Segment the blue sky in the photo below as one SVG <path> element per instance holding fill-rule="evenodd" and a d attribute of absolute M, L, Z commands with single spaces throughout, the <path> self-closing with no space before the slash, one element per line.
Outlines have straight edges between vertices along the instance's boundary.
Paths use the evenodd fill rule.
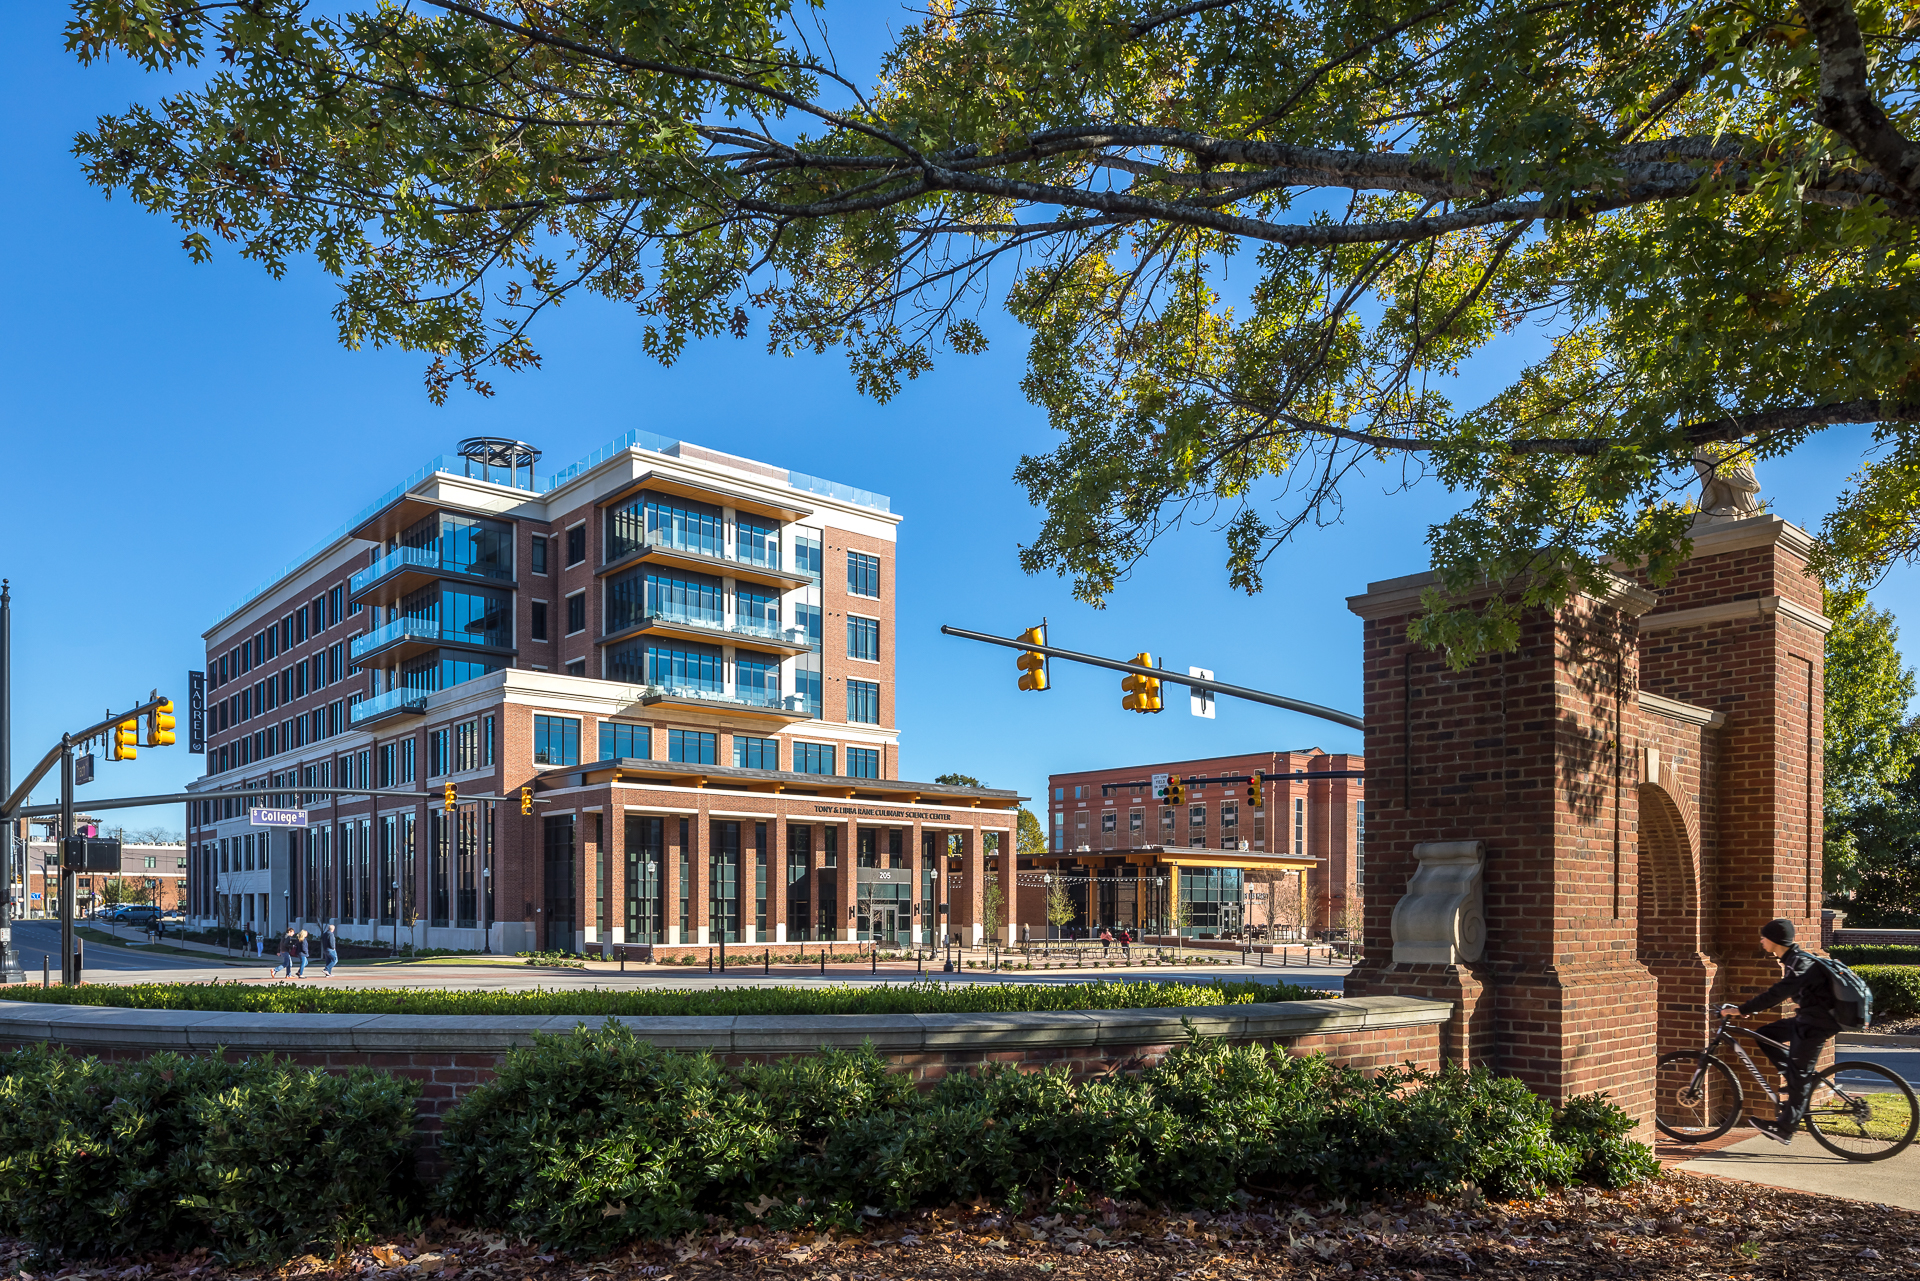
<path fill-rule="evenodd" d="M 767 357 L 758 338 L 707 342 L 669 370 L 642 355 L 638 322 L 619 307 L 571 303 L 536 332 L 545 368 L 499 378 L 491 401 L 456 394 L 444 409 L 427 403 L 414 355 L 343 351 L 334 340 L 331 286 L 304 262 L 279 281 L 230 257 L 196 268 L 179 251 L 179 230 L 84 186 L 69 150 L 72 134 L 101 114 L 159 96 L 161 84 L 122 64 L 81 70 L 62 49 L 63 3 L 0 5 L 0 98 L 9 121 L 16 198 L 0 208 L 6 243 L 14 245 L 0 336 L 0 433 L 9 467 L 0 568 L 14 590 L 15 779 L 68 728 L 130 704 L 156 686 L 184 701 L 186 671 L 203 663 L 200 633 L 232 604 L 378 493 L 467 434 L 510 434 L 542 447 L 547 468 L 571 462 L 634 426 L 890 494 L 901 525 L 896 654 L 906 777 L 956 770 L 1037 796 L 1049 771 L 1272 748 L 1360 749 L 1359 733 L 1303 716 L 1222 700 L 1217 721 L 1192 719 L 1181 696 L 1153 718 L 1121 711 L 1118 674 L 1055 666 L 1056 688 L 1043 696 L 1017 693 L 1011 652 L 940 637 L 943 622 L 1009 635 L 1047 615 L 1056 644 L 1124 657 L 1145 648 L 1174 667 L 1209 666 L 1223 679 L 1359 711 L 1359 625 L 1343 603 L 1368 582 L 1424 569 L 1426 526 L 1455 507 L 1438 485 L 1388 495 L 1389 474 L 1351 490 L 1345 524 L 1309 533 L 1270 562 L 1266 593 L 1250 599 L 1227 588 L 1219 533 L 1193 529 L 1167 539 L 1100 612 L 1072 602 L 1064 581 L 1023 576 L 1016 555 L 1039 521 L 1010 475 L 1020 455 L 1052 447 L 1046 418 L 1020 396 L 1021 334 L 994 322 L 995 350 L 980 358 L 950 358 L 885 407 L 858 397 L 840 359 Z M 1844 427 L 1760 473 L 1766 498 L 1787 518 L 1814 527 L 1857 460 L 1866 430 Z M 183 745 L 103 768 L 85 797 L 174 791 L 203 770 Z M 1898 614 L 1920 608 L 1920 576 L 1902 570 L 1879 595 Z M 872 20 L 835 34 L 846 67 L 880 41 Z M 128 825 L 181 824 L 172 810 L 122 812 Z"/>

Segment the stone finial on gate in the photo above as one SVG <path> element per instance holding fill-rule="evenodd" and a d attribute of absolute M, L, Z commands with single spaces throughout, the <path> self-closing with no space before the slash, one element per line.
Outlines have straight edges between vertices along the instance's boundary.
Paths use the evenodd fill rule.
<path fill-rule="evenodd" d="M 1482 959 L 1486 937 L 1483 876 L 1485 849 L 1483 841 L 1423 842 L 1412 847 L 1418 866 L 1391 916 L 1394 963 L 1454 965 Z"/>

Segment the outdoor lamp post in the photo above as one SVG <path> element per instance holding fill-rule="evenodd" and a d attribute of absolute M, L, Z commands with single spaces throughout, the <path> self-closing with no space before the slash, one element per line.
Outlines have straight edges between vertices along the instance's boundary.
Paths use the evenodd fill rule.
<path fill-rule="evenodd" d="M 394 938 L 393 949 L 395 956 L 399 954 L 398 932 L 401 913 L 400 908 L 399 883 L 396 878 L 390 884 L 394 910 Z"/>
<path fill-rule="evenodd" d="M 944 972 L 952 972 L 954 968 L 951 946 L 951 936 L 947 926 L 947 920 L 949 913 L 949 903 L 943 902 L 938 905 L 939 927 L 943 937 L 942 941 L 945 954 Z"/>
<path fill-rule="evenodd" d="M 283 930 L 291 925 L 290 908 L 290 890 L 283 890 L 283 915 L 281 926 Z"/>

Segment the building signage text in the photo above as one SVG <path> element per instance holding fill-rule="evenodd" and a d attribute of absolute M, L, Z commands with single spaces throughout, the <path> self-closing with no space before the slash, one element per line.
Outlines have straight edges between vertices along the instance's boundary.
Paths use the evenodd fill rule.
<path fill-rule="evenodd" d="M 249 824 L 255 827 L 306 827 L 308 823 L 308 812 L 303 809 L 278 809 L 254 807 L 249 810 Z"/>
<path fill-rule="evenodd" d="M 814 813 L 874 818 L 889 818 L 939 820 L 953 820 L 954 814 L 943 813 L 844 806 L 820 805 L 816 804 L 813 808 Z"/>

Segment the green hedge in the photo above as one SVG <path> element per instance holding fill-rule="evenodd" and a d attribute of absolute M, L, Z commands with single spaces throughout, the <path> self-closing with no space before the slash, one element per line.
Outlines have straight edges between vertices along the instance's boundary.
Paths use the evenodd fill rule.
<path fill-rule="evenodd" d="M 161 1053 L 140 1061 L 110 1062 L 39 1045 L 0 1056 L 0 1231 L 51 1252 L 87 1256 L 211 1247 L 232 1259 L 274 1257 L 349 1240 L 402 1224 L 409 1212 L 413 1180 L 414 1082 L 365 1069 L 337 1076 L 265 1058 L 237 1062 Z"/>
<path fill-rule="evenodd" d="M 1876 944 L 1836 944 L 1827 951 L 1831 957 L 1853 967 L 1864 965 L 1920 965 L 1920 946 Z"/>
<path fill-rule="evenodd" d="M 581 989 L 514 992 L 325 987 L 289 983 L 269 985 L 228 983 L 88 985 L 75 988 L 17 985 L 0 988 L 0 998 L 62 1004 L 203 1011 L 364 1014 L 582 1016 L 711 1016 L 1032 1012 L 1055 1010 L 1136 1009 L 1314 999 L 1336 995 L 1284 984 L 1232 981 L 1195 983 L 1140 981 L 1060 984 L 922 982 L 860 986 L 757 987 L 702 990 L 642 989 Z"/>
<path fill-rule="evenodd" d="M 784 1227 L 853 1222 L 866 1206 L 890 1212 L 981 1197 L 1010 1206 L 1032 1199 L 1068 1206 L 1090 1193 L 1223 1208 L 1242 1190 L 1307 1185 L 1330 1193 L 1439 1192 L 1473 1181 L 1494 1195 L 1518 1195 L 1584 1178 L 1616 1187 L 1657 1172 L 1649 1150 L 1626 1139 L 1633 1121 L 1598 1095 L 1576 1100 L 1560 1116 L 1518 1082 L 1481 1073 L 1389 1071 L 1373 1076 L 1281 1050 L 1192 1041 L 1143 1074 L 1076 1082 L 1063 1070 L 1024 1073 L 1005 1066 L 947 1077 L 923 1094 L 869 1049 L 731 1068 L 707 1056 L 661 1051 L 616 1027 L 539 1040 L 503 1060 L 498 1078 L 474 1091 L 444 1120 L 439 1207 L 454 1217 L 574 1249 L 605 1250 L 638 1237 L 670 1237 L 703 1225 L 708 1214 Z"/>
<path fill-rule="evenodd" d="M 1853 968 L 1873 993 L 1873 1015 L 1876 1024 L 1920 1017 L 1920 965 L 1861 965 Z"/>

